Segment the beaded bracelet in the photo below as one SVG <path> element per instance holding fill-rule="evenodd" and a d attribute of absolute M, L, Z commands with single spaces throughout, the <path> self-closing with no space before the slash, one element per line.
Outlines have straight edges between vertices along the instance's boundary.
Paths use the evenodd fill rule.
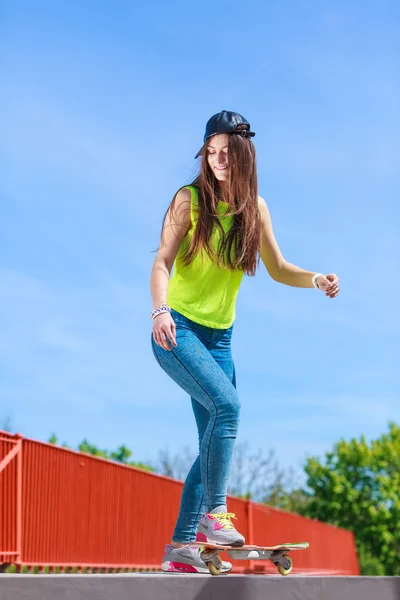
<path fill-rule="evenodd" d="M 153 319 L 160 314 L 168 312 L 170 313 L 171 311 L 171 307 L 170 309 L 169 305 L 165 302 L 153 309 L 150 315 L 151 318 Z"/>

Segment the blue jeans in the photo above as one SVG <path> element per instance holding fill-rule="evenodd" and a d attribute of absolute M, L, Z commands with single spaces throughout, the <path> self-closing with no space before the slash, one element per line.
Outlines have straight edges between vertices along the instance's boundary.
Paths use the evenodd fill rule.
<path fill-rule="evenodd" d="M 198 430 L 199 446 L 199 454 L 191 468 L 184 484 L 179 514 L 173 536 L 172 541 L 186 543 L 195 540 L 200 515 L 222 505 L 226 505 L 226 495 L 234 445 L 238 430 L 240 406 L 236 389 L 235 370 L 231 352 L 231 340 L 233 325 L 228 329 L 216 329 L 199 325 L 172 309 L 171 315 L 175 323 L 177 347 L 172 347 L 171 351 L 165 350 L 156 344 L 151 336 L 154 356 L 161 367 L 178 385 L 190 395 Z"/>

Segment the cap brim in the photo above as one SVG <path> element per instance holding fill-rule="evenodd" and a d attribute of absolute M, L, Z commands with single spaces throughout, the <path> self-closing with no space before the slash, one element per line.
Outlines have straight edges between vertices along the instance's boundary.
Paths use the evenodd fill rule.
<path fill-rule="evenodd" d="M 203 145 L 196 155 L 195 158 L 196 159 L 202 154 L 205 144 L 203 144 Z"/>

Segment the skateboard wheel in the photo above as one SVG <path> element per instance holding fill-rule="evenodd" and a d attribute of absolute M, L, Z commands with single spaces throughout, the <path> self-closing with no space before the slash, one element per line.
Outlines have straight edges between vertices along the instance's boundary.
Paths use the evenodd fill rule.
<path fill-rule="evenodd" d="M 283 565 L 279 562 L 275 563 L 277 564 L 277 568 L 279 572 L 282 576 L 286 576 L 289 575 L 292 570 L 293 566 L 293 563 L 292 558 L 286 555 L 280 560 L 284 560 L 286 564 L 284 565 L 286 566 Z M 287 566 L 287 563 L 289 563 L 289 566 Z"/>
<path fill-rule="evenodd" d="M 211 575 L 216 576 L 220 575 L 222 567 L 222 561 L 219 555 L 215 555 L 212 560 L 207 562 L 207 566 Z"/>
<path fill-rule="evenodd" d="M 207 564 L 209 571 L 211 575 L 216 576 L 220 575 L 221 571 L 221 567 L 216 567 L 210 560 Z"/>

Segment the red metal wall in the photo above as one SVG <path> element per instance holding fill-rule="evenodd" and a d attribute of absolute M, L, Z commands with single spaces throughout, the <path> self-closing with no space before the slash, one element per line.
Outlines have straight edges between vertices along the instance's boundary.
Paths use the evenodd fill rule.
<path fill-rule="evenodd" d="M 18 456 L 8 463 L 0 474 L 0 562 L 34 565 L 92 566 L 122 568 L 159 568 L 164 545 L 170 541 L 178 511 L 182 487 L 181 482 L 95 457 L 27 439 L 22 439 L 21 486 L 21 523 L 20 548 L 18 548 Z M 310 549 L 294 554 L 295 571 L 338 574 L 360 574 L 352 533 L 315 521 L 258 504 L 229 497 L 228 509 L 238 517 L 237 525 L 248 541 L 259 544 L 310 541 Z M 237 570 L 264 570 L 274 572 L 274 567 L 264 562 L 233 561 Z M 0 472 L 2 460 L 13 447 L 14 437 L 0 432 Z M 17 554 L 7 556 L 1 553 L 12 550 Z"/>
<path fill-rule="evenodd" d="M 19 452 L 21 444 L 21 440 L 17 437 L 0 431 L 0 564 L 16 562 L 19 559 L 18 548 L 20 542 L 19 537 L 20 529 L 17 527 L 20 520 L 21 498 L 19 496 L 20 489 L 19 488 L 20 481 L 18 476 L 21 469 Z"/>

